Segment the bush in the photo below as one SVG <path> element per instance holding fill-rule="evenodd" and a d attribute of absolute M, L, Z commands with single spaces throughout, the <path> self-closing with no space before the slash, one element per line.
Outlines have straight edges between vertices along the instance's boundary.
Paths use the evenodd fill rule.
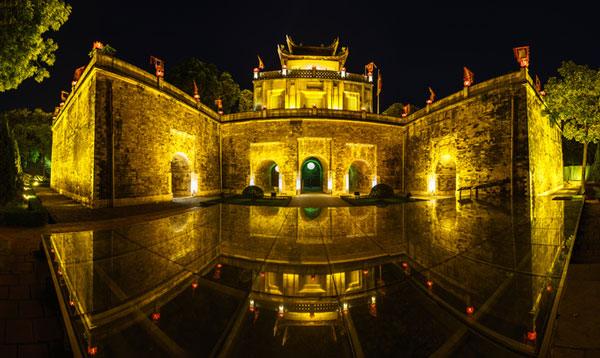
<path fill-rule="evenodd" d="M 394 193 L 393 188 L 386 184 L 376 184 L 371 190 L 371 191 L 368 197 L 381 199 L 393 197 Z"/>
<path fill-rule="evenodd" d="M 29 201 L 30 210 L 21 206 L 9 205 L 2 209 L 0 209 L 0 225 L 15 226 L 24 226 L 28 227 L 35 226 L 42 226 L 48 223 L 48 212 L 42 205 L 40 201 L 37 197 L 31 197 Z"/>
<path fill-rule="evenodd" d="M 255 200 L 259 199 L 264 197 L 264 192 L 260 187 L 254 186 L 249 186 L 244 189 L 242 193 L 242 197 L 245 198 Z"/>

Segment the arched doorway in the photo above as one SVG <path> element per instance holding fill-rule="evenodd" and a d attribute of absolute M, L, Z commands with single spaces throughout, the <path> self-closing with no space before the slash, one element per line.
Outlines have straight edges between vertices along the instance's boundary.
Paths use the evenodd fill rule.
<path fill-rule="evenodd" d="M 279 187 L 279 176 L 280 170 L 278 165 L 272 160 L 265 160 L 259 165 L 254 174 L 255 178 L 255 185 L 261 188 L 266 192 L 276 191 Z"/>
<path fill-rule="evenodd" d="M 301 169 L 302 192 L 323 192 L 323 168 L 320 162 L 317 158 L 312 157 L 303 162 Z"/>
<path fill-rule="evenodd" d="M 173 158 L 171 162 L 171 185 L 172 193 L 173 197 L 183 196 L 187 196 L 191 195 L 191 172 L 189 163 L 188 159 L 184 153 L 176 153 Z"/>
<path fill-rule="evenodd" d="M 455 195 L 456 187 L 456 164 L 450 155 L 443 155 L 439 160 L 436 166 L 435 174 L 436 188 L 436 193 L 443 195 Z"/>
<path fill-rule="evenodd" d="M 363 194 L 369 193 L 372 186 L 372 173 L 371 169 L 366 161 L 362 160 L 357 160 L 352 163 L 349 168 L 348 177 L 348 189 L 350 193 L 359 192 Z"/>

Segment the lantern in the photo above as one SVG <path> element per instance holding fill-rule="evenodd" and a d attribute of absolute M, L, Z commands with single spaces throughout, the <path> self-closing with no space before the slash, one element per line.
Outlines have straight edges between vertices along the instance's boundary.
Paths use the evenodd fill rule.
<path fill-rule="evenodd" d="M 252 299 L 250 299 L 249 302 L 249 309 L 252 313 L 255 309 L 255 301 Z"/>
<path fill-rule="evenodd" d="M 341 69 L 341 77 L 344 78 L 346 77 L 346 69 L 347 68 L 343 67 Z"/>
<path fill-rule="evenodd" d="M 282 67 L 282 76 L 286 76 L 287 74 L 287 67 L 288 66 L 284 65 Z"/>
<path fill-rule="evenodd" d="M 431 289 L 432 289 L 434 283 L 432 282 L 434 281 L 428 280 L 427 283 L 428 288 Z"/>
<path fill-rule="evenodd" d="M 158 77 L 164 77 L 164 61 L 161 60 L 153 56 L 151 56 L 150 59 L 150 63 L 155 65 L 156 75 Z"/>
<path fill-rule="evenodd" d="M 474 312 L 474 307 L 472 306 L 467 306 L 466 308 L 466 312 L 468 316 L 472 316 Z"/>
<path fill-rule="evenodd" d="M 88 346 L 87 352 L 88 350 L 88 355 L 93 356 L 98 353 L 98 348 L 97 346 L 93 347 Z"/>
<path fill-rule="evenodd" d="M 465 87 L 470 87 L 470 86 L 474 81 L 474 73 L 467 68 L 465 66 L 464 68 L 463 83 Z"/>
<path fill-rule="evenodd" d="M 258 79 L 259 68 L 258 70 L 258 68 L 254 68 L 253 71 L 253 77 L 254 79 Z"/>
<path fill-rule="evenodd" d="M 529 46 L 521 46 L 523 47 L 519 47 L 513 48 L 514 55 L 521 67 L 528 67 L 529 65 Z"/>
<path fill-rule="evenodd" d="M 531 331 L 533 332 L 527 332 L 527 339 L 530 341 L 535 341 L 537 337 L 537 335 L 536 331 Z"/>
<path fill-rule="evenodd" d="M 156 313 L 152 313 L 152 321 L 155 323 L 157 323 L 160 318 L 160 313 L 158 312 L 154 312 Z"/>
<path fill-rule="evenodd" d="M 198 287 L 198 283 L 197 282 L 193 282 L 192 284 L 192 288 L 195 289 Z"/>
<path fill-rule="evenodd" d="M 279 317 L 284 317 L 284 307 L 283 305 L 279 305 L 278 309 L 278 313 Z"/>
<path fill-rule="evenodd" d="M 363 274 L 366 274 L 364 275 L 368 274 L 369 270 L 368 269 L 364 269 L 363 272 Z"/>

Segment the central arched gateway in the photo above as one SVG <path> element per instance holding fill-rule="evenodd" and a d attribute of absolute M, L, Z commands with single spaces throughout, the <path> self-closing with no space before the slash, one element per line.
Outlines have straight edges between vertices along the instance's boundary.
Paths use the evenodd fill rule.
<path fill-rule="evenodd" d="M 302 192 L 323 192 L 323 168 L 321 163 L 316 157 L 311 157 L 304 161 L 301 167 Z"/>

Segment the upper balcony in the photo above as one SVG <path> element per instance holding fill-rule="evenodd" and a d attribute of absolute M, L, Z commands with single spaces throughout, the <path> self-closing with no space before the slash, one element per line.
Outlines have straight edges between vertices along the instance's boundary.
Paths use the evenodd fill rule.
<path fill-rule="evenodd" d="M 254 80 L 283 79 L 281 78 L 300 78 L 329 79 L 349 81 L 364 83 L 373 84 L 373 75 L 364 75 L 354 74 L 344 71 L 339 71 L 303 69 L 285 69 L 274 71 L 259 72 L 255 70 L 253 77 Z"/>

